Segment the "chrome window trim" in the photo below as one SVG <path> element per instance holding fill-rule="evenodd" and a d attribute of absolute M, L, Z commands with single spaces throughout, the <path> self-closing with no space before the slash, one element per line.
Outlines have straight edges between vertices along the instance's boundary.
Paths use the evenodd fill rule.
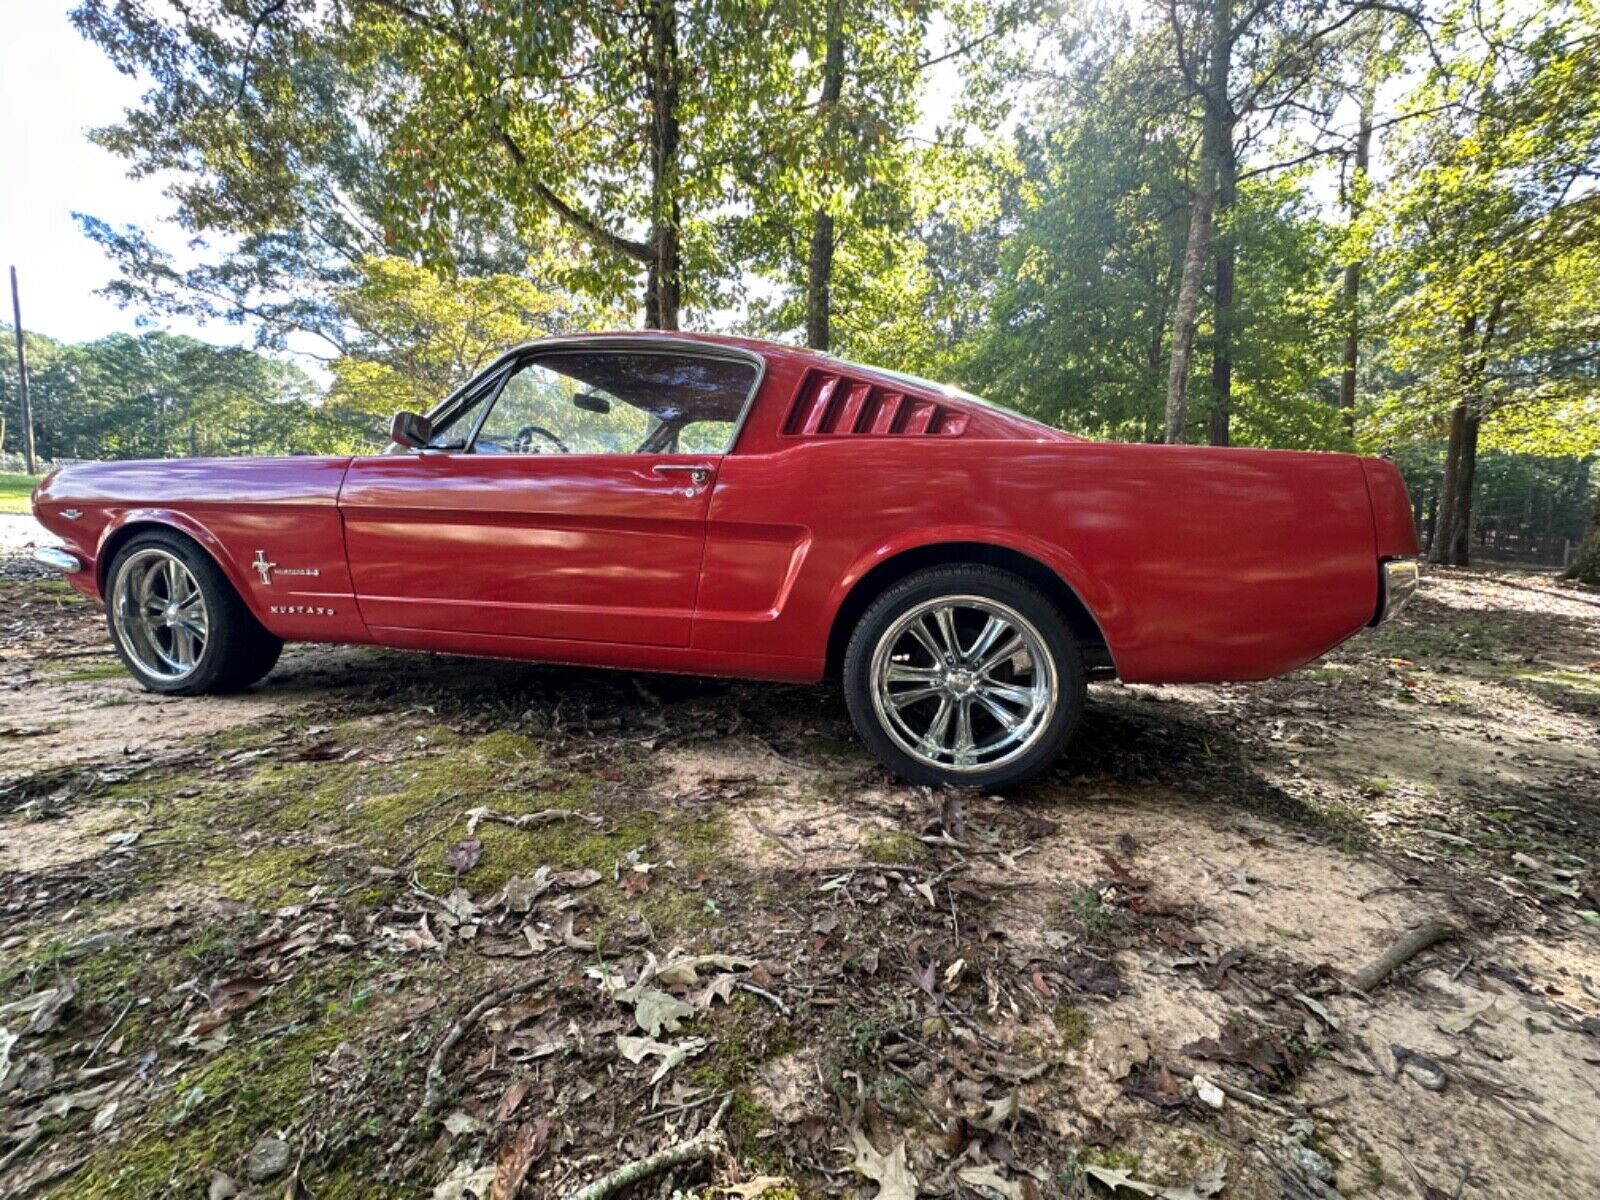
<path fill-rule="evenodd" d="M 536 340 L 511 348 L 454 391 L 428 414 L 431 421 L 444 420 L 460 407 L 479 384 L 489 380 L 497 372 L 504 372 L 493 384 L 494 391 L 474 426 L 464 451 L 436 451 L 432 453 L 472 453 L 479 433 L 510 376 L 525 363 L 554 355 L 602 350 L 675 354 L 682 357 L 742 362 L 755 368 L 755 376 L 724 450 L 712 457 L 724 457 L 735 452 L 764 381 L 767 362 L 766 356 L 746 348 L 703 343 L 667 334 L 575 334 Z"/>
<path fill-rule="evenodd" d="M 423 448 L 415 453 L 430 454 L 461 453 L 468 452 L 487 412 L 497 398 L 509 373 L 504 355 L 470 378 L 427 414 L 428 420 L 436 425 L 454 417 L 458 411 L 465 409 L 481 399 L 485 400 L 483 411 L 469 429 L 465 447 L 459 450 L 448 450 L 441 448 Z M 483 398 L 479 394 L 480 387 L 488 394 Z"/>

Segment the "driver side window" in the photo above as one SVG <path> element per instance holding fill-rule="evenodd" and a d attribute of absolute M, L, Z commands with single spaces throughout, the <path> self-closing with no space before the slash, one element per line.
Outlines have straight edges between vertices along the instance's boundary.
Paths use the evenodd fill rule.
<path fill-rule="evenodd" d="M 759 371 L 750 361 L 669 350 L 562 349 L 544 353 L 511 369 L 469 449 L 479 454 L 540 454 L 725 453 L 756 382 Z"/>
<path fill-rule="evenodd" d="M 601 389 L 588 387 L 580 380 L 556 369 L 554 361 L 533 361 L 522 367 L 508 379 L 480 431 L 473 448 L 479 453 L 534 453 L 617 454 L 634 452 L 646 438 L 650 423 L 647 413 Z"/>

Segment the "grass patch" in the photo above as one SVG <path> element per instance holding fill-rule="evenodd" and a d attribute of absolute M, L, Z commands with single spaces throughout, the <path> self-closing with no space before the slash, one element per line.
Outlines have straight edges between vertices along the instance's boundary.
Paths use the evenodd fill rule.
<path fill-rule="evenodd" d="M 0 512 L 9 513 L 31 513 L 31 493 L 40 481 L 41 476 L 32 476 L 18 472 L 0 472 Z"/>

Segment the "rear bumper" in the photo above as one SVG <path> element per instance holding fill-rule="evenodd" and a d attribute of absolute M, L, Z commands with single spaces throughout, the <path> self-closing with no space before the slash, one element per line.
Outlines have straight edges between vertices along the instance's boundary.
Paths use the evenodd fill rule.
<path fill-rule="evenodd" d="M 1377 609 L 1369 625 L 1374 626 L 1380 625 L 1400 611 L 1419 587 L 1420 573 L 1416 558 L 1392 558 L 1379 563 L 1379 591 Z"/>

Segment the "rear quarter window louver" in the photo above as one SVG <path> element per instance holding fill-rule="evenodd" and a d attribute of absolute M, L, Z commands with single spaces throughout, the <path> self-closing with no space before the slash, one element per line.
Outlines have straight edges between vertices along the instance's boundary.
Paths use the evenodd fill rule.
<path fill-rule="evenodd" d="M 958 436 L 965 431 L 968 416 L 938 402 L 892 388 L 813 369 L 803 380 L 782 431 L 788 436 L 900 435 L 905 436 Z"/>

